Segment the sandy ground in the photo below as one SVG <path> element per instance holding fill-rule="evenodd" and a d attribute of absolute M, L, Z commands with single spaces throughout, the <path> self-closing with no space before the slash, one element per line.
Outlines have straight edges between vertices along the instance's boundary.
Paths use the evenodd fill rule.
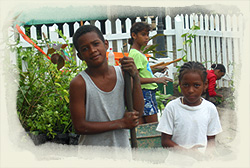
<path fill-rule="evenodd" d="M 157 167 L 195 167 L 232 167 L 224 164 L 232 164 L 228 161 L 233 161 L 237 158 L 237 153 L 235 153 L 235 143 L 234 139 L 237 138 L 237 119 L 235 111 L 225 108 L 218 108 L 217 106 L 223 130 L 223 132 L 216 136 L 216 141 L 218 156 L 215 160 L 198 160 L 192 156 L 172 153 L 167 150 L 162 148 L 156 149 L 141 149 L 133 150 L 131 154 L 129 150 L 121 150 L 123 151 L 102 147 L 83 147 L 58 144 L 50 143 L 46 143 L 42 145 L 36 146 L 28 139 L 20 139 L 16 141 L 23 141 L 18 145 L 20 149 L 25 150 L 25 155 L 19 155 L 21 160 L 25 160 L 24 157 L 29 158 L 29 162 L 34 162 L 35 167 L 48 167 L 52 162 L 56 165 L 64 165 L 61 167 L 78 167 L 80 164 L 89 167 L 148 167 L 152 168 Z M 22 135 L 23 138 L 28 136 Z"/>
<path fill-rule="evenodd" d="M 221 123 L 223 131 L 224 132 L 222 132 L 216 136 L 216 144 L 218 147 L 218 153 L 219 151 L 222 155 L 226 155 L 231 154 L 234 147 L 233 144 L 235 137 L 236 139 L 237 129 L 237 120 L 236 111 L 226 108 L 221 108 L 217 107 L 217 109 L 219 113 Z"/>

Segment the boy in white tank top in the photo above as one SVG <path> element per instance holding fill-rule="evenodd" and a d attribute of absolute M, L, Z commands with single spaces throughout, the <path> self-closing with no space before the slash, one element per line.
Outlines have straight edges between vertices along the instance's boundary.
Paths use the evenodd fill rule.
<path fill-rule="evenodd" d="M 101 146 L 124 147 L 130 147 L 128 133 L 128 129 L 136 127 L 139 123 L 139 117 L 142 115 L 144 103 L 140 82 L 139 75 L 133 60 L 132 58 L 125 57 L 120 60 L 121 67 L 109 66 L 107 62 L 106 51 L 108 48 L 108 42 L 104 38 L 101 32 L 97 27 L 90 25 L 83 25 L 75 33 L 73 37 L 73 42 L 75 47 L 78 52 L 77 54 L 79 58 L 87 63 L 87 69 L 75 77 L 70 84 L 70 109 L 74 127 L 77 133 L 81 135 L 80 138 L 79 144 L 86 145 Z M 128 71 L 132 79 L 133 108 L 134 108 L 133 112 L 125 113 L 125 100 L 123 71 Z"/>

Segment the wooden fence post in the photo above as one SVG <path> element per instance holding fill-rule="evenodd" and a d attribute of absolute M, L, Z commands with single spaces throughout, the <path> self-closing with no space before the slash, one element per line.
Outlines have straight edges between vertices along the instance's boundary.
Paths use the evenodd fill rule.
<path fill-rule="evenodd" d="M 121 21 L 122 20 L 118 19 L 115 21 L 116 25 L 116 34 L 120 35 L 119 34 L 121 35 L 122 34 Z M 117 41 L 117 52 L 122 52 L 123 46 L 123 41 L 124 40 L 120 39 L 118 40 Z"/>
<path fill-rule="evenodd" d="M 183 50 L 179 51 L 177 50 L 182 49 L 183 49 L 183 38 L 181 36 L 183 33 L 183 23 L 180 16 L 178 14 L 175 18 L 175 33 L 176 49 L 176 54 L 177 58 L 175 59 L 181 58 L 183 55 Z M 177 64 L 180 65 L 179 61 Z"/>

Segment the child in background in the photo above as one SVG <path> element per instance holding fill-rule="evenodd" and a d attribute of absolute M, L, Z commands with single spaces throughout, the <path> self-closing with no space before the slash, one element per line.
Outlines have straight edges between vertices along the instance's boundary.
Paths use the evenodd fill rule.
<path fill-rule="evenodd" d="M 164 76 L 159 78 L 155 78 L 152 74 L 158 71 L 163 73 L 166 69 L 166 67 L 163 67 L 159 66 L 154 68 L 156 69 L 151 70 L 147 59 L 145 55 L 142 53 L 141 48 L 142 46 L 146 46 L 149 40 L 149 32 L 151 29 L 150 25 L 146 23 L 141 22 L 137 22 L 132 25 L 130 32 L 131 36 L 131 38 L 129 41 L 131 48 L 129 52 L 129 57 L 133 58 L 140 75 L 141 86 L 143 93 L 145 103 L 144 108 L 144 112 L 142 118 L 139 119 L 140 124 L 146 123 L 157 122 L 158 122 L 157 114 L 158 112 L 157 104 L 155 96 L 156 91 L 158 87 L 157 83 L 162 83 L 166 85 L 168 81 L 172 81 L 172 80 Z"/>
<path fill-rule="evenodd" d="M 181 66 L 178 77 L 181 90 L 183 96 L 169 102 L 166 106 L 164 110 L 161 118 L 156 130 L 162 133 L 161 142 L 162 140 L 162 146 L 175 149 L 179 149 L 181 151 L 193 151 L 189 149 L 193 149 L 198 152 L 198 147 L 206 147 L 214 150 L 215 142 L 215 136 L 222 131 L 218 113 L 215 105 L 201 97 L 207 86 L 206 79 L 207 74 L 206 69 L 201 63 L 195 62 L 188 62 Z"/>
<path fill-rule="evenodd" d="M 139 76 L 138 72 L 132 58 L 125 57 L 120 60 L 121 66 L 109 66 L 107 62 L 106 51 L 108 48 L 108 41 L 104 39 L 103 35 L 97 27 L 90 25 L 83 25 L 75 33 L 73 37 L 73 44 L 78 52 L 77 54 L 80 59 L 85 61 L 87 65 L 86 69 L 78 74 L 70 83 L 70 111 L 74 127 L 77 133 L 80 134 L 79 145 L 105 146 L 116 147 L 122 147 L 126 148 L 130 147 L 129 136 L 129 129 L 136 127 L 139 123 L 139 118 L 142 114 L 144 105 Z M 124 91 L 125 89 L 123 71 L 127 71 L 131 74 L 134 110 L 133 112 L 125 112 L 125 95 Z"/>
<path fill-rule="evenodd" d="M 224 65 L 220 64 L 212 64 L 211 68 L 213 69 L 211 70 L 207 70 L 207 75 L 208 87 L 206 93 L 206 99 L 209 100 L 209 97 L 216 97 L 214 96 L 218 97 L 223 98 L 223 95 L 219 94 L 215 92 L 216 82 L 216 80 L 220 80 L 225 74 L 226 73 L 226 69 L 225 69 Z"/>

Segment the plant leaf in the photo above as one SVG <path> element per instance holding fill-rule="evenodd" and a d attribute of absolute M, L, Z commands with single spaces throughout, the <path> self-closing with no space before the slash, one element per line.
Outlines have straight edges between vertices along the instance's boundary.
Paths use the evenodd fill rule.
<path fill-rule="evenodd" d="M 181 35 L 181 37 L 185 37 L 188 33 L 185 33 Z"/>
<path fill-rule="evenodd" d="M 59 87 L 62 87 L 59 83 L 55 82 L 55 85 Z"/>
<path fill-rule="evenodd" d="M 57 64 L 59 59 L 61 56 L 57 53 L 53 54 L 52 54 L 51 58 L 51 62 L 54 64 Z"/>
<path fill-rule="evenodd" d="M 181 93 L 181 89 L 179 84 L 178 86 L 178 90 L 180 94 Z"/>
<path fill-rule="evenodd" d="M 187 56 L 186 55 L 182 57 L 182 60 L 185 62 L 187 62 Z"/>
<path fill-rule="evenodd" d="M 48 55 L 54 53 L 56 50 L 53 48 L 49 48 L 47 54 Z"/>
<path fill-rule="evenodd" d="M 157 34 L 153 36 L 149 39 L 149 41 L 155 38 L 155 37 L 162 36 L 166 36 L 163 34 Z"/>
<path fill-rule="evenodd" d="M 57 62 L 57 69 L 60 70 L 65 64 L 65 59 L 64 61 L 63 57 L 60 56 Z"/>
<path fill-rule="evenodd" d="M 154 50 L 159 44 L 154 44 L 156 45 L 151 45 L 148 47 L 146 48 L 145 46 L 146 49 L 142 52 L 145 54 L 149 52 L 150 51 Z"/>
<path fill-rule="evenodd" d="M 63 49 L 65 49 L 68 45 L 69 44 L 64 44 L 60 47 Z"/>
<path fill-rule="evenodd" d="M 69 98 L 65 95 L 64 94 L 64 98 L 67 103 L 69 103 Z"/>

